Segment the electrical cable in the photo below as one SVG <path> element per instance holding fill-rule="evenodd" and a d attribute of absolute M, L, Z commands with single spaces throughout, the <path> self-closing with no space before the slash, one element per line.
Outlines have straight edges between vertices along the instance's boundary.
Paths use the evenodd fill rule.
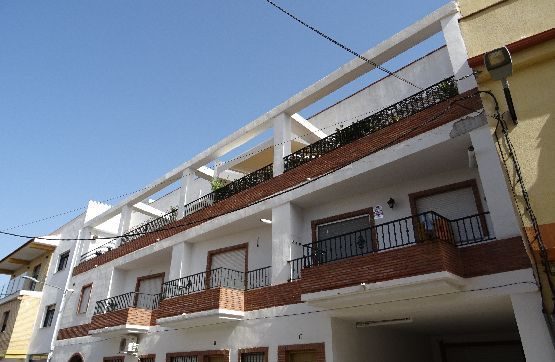
<path fill-rule="evenodd" d="M 295 186 L 258 200 L 224 214 L 205 218 L 192 222 L 184 223 L 168 227 L 164 227 L 153 231 L 136 232 L 127 234 L 107 237 L 97 237 L 96 240 L 113 240 L 125 236 L 141 236 L 158 232 L 182 228 L 199 224 L 235 211 L 241 210 L 289 192 L 296 189 L 304 186 L 337 171 L 347 166 L 339 166 L 321 175 L 316 176 L 306 181 Z M 375 153 L 389 147 L 416 130 L 432 122 L 445 114 L 454 105 L 459 105 L 461 101 L 478 96 L 478 92 L 450 101 L 448 106 L 441 112 L 437 114 L 433 117 L 412 128 L 407 132 L 389 142 L 373 152 Z M 72 241 L 91 240 L 91 238 L 51 238 L 19 234 L 0 231 L 0 234 L 17 237 L 30 239 L 56 241 Z M 350 162 L 352 163 L 370 155 L 364 155 Z"/>
<path fill-rule="evenodd" d="M 318 129 L 321 130 L 326 130 L 337 126 L 342 127 L 343 124 L 350 122 L 354 123 L 359 121 L 371 114 L 377 113 L 391 106 L 390 105 L 380 108 L 376 108 L 329 125 Z M 1 229 L 0 231 L 7 231 L 41 222 L 69 214 L 86 209 L 88 207 L 85 206 L 66 211 L 25 223 Z M 284 144 L 285 141 L 248 153 L 244 153 L 223 162 L 224 165 L 241 159 L 250 157 L 265 151 Z M 114 200 L 122 198 L 148 189 L 150 187 L 144 187 L 131 192 L 126 193 L 100 201 L 101 203 L 105 203 Z M 304 140 L 304 137 L 314 134 L 312 132 L 308 132 L 302 135 L 298 135 L 285 142 L 300 140 Z M 459 81 L 478 74 L 480 72 L 475 71 L 454 80 Z M 170 193 L 180 188 L 179 187 L 168 193 Z"/>
<path fill-rule="evenodd" d="M 270 0 L 264 0 L 269 4 L 294 20 L 337 46 L 358 58 L 370 64 L 376 68 L 420 90 L 424 89 L 410 81 L 402 77 L 382 66 L 374 62 L 355 51 L 326 34 L 302 20 L 274 2 Z"/>
<path fill-rule="evenodd" d="M 450 292 L 438 293 L 414 297 L 400 298 L 393 300 L 364 303 L 353 305 L 319 309 L 311 311 L 281 314 L 271 316 L 253 317 L 241 319 L 240 322 L 263 320 L 277 318 L 284 318 L 301 316 L 321 313 L 352 309 L 401 302 L 408 302 L 416 300 L 422 300 L 439 297 L 467 293 L 495 290 L 506 287 L 529 284 L 536 286 L 536 283 L 529 281 L 521 281 L 517 282 L 508 283 L 485 287 L 462 290 L 458 290 Z M 181 331 L 195 328 L 228 324 L 228 322 L 219 322 L 215 323 L 175 328 L 171 328 L 165 327 L 164 329 L 144 332 L 144 334 L 154 334 Z M 110 337 L 99 340 L 83 342 L 69 343 L 63 345 L 77 345 L 98 343 L 113 339 L 118 337 Z"/>

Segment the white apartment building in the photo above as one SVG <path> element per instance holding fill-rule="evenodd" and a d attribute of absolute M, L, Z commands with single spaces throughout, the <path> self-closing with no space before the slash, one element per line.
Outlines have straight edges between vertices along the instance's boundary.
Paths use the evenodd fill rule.
<path fill-rule="evenodd" d="M 74 260 L 71 277 L 50 271 L 46 280 L 65 279 L 69 288 L 54 351 L 53 361 L 149 361 L 162 362 L 241 361 L 247 362 L 324 361 L 549 361 L 555 355 L 541 311 L 540 297 L 496 151 L 469 66 L 459 27 L 456 3 L 448 4 L 362 54 L 379 65 L 441 32 L 447 44 L 306 120 L 297 113 L 375 68 L 369 63 L 356 58 L 318 81 L 113 207 L 101 204 L 71 233 L 86 241 L 61 242 L 56 253 L 71 249 Z M 235 158 L 228 155 L 270 129 L 273 136 Z M 48 331 L 37 330 L 31 347 L 45 351 Z M 211 180 L 225 179 L 228 184 L 212 192 Z M 41 308 L 61 300 L 45 295 Z M 215 169 L 206 167 L 218 160 Z"/>

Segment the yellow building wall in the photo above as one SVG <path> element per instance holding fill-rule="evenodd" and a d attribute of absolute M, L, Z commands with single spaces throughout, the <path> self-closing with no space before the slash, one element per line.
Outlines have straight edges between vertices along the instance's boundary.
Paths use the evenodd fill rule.
<path fill-rule="evenodd" d="M 16 316 L 9 343 L 6 353 L 6 358 L 24 358 L 27 354 L 30 341 L 37 316 L 41 298 L 28 296 L 21 296 L 19 311 Z"/>
<path fill-rule="evenodd" d="M 541 230 L 543 242 L 548 249 L 549 260 L 555 261 L 555 114 L 555 39 L 512 54 L 513 64 L 513 75 L 508 78 L 519 124 L 515 127 L 509 122 L 511 140 L 515 148 L 531 203 Z M 555 27 L 555 0 L 459 0 L 459 6 L 461 13 L 460 26 L 469 56 L 480 56 L 485 52 L 527 38 Z M 492 90 L 500 103 L 502 113 L 507 110 L 506 103 L 500 81 L 492 81 L 484 67 L 474 69 L 483 72 L 477 77 L 480 90 Z M 481 96 L 488 114 L 493 114 L 493 102 L 486 96 Z M 517 191 L 516 200 L 522 210 L 522 195 Z M 526 217 L 523 221 L 528 231 L 531 224 Z M 489 117 L 490 125 L 495 126 L 495 121 Z"/>
<path fill-rule="evenodd" d="M 11 337 L 15 324 L 16 319 L 19 311 L 21 301 L 17 298 L 16 298 L 8 302 L 0 305 L 0 323 L 4 322 L 3 321 L 3 316 L 6 311 L 10 312 L 7 324 L 7 328 L 4 332 L 0 332 L 0 356 L 5 356 L 10 342 Z"/>
<path fill-rule="evenodd" d="M 40 264 L 41 266 L 39 275 L 38 280 L 43 281 L 45 280 L 47 273 L 49 268 L 50 260 L 52 253 L 48 251 L 47 253 L 31 261 L 29 265 L 23 266 L 14 272 L 14 275 L 17 276 L 27 273 L 30 277 L 33 271 L 34 267 Z M 34 290 L 37 291 L 42 291 L 43 284 L 37 283 Z M 25 281 L 24 289 L 28 289 L 32 282 L 30 281 Z"/>
<path fill-rule="evenodd" d="M 539 33 L 555 27 L 555 1 L 549 0 L 458 0 L 459 8 L 461 15 L 460 24 L 469 57 L 470 58 L 496 48 Z"/>

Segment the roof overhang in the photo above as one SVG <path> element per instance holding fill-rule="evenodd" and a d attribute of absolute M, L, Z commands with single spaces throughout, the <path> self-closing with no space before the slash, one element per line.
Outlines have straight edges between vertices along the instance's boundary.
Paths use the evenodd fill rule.
<path fill-rule="evenodd" d="M 5 257 L 0 262 L 0 274 L 7 274 L 11 275 L 19 269 L 24 266 L 30 265 L 33 260 L 46 254 L 52 253 L 55 249 L 57 245 L 57 241 L 31 239 Z"/>

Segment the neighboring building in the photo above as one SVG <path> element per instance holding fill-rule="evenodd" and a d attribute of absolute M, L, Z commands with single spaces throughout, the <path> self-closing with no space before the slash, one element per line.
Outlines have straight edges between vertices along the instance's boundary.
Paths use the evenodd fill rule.
<path fill-rule="evenodd" d="M 478 78 L 479 90 L 492 91 L 499 103 L 502 114 L 508 110 L 500 81 L 493 81 L 484 66 L 483 54 L 506 45 L 512 55 L 513 73 L 508 79 L 518 121 L 518 126 L 506 117 L 506 135 L 493 117 L 488 119 L 490 125 L 500 139 L 500 157 L 504 160 L 508 173 L 508 190 L 514 190 L 513 199 L 521 215 L 524 234 L 527 238 L 528 250 L 536 265 L 543 292 L 543 301 L 546 318 L 555 334 L 554 304 L 555 272 L 555 194 L 553 186 L 555 182 L 555 149 L 552 140 L 555 135 L 555 124 L 552 119 L 555 112 L 555 2 L 551 0 L 496 1 L 488 0 L 460 0 L 461 19 L 460 24 L 469 55 L 469 63 L 479 74 Z M 488 114 L 495 115 L 494 100 L 488 95 L 483 93 L 482 98 Z M 508 139 L 514 148 L 509 150 Z M 517 165 L 511 155 L 516 155 Z"/>
<path fill-rule="evenodd" d="M 440 32 L 447 44 L 306 120 L 297 113 L 374 68 L 360 59 L 353 60 L 113 207 L 103 205 L 79 218 L 67 233 L 86 240 L 69 244 L 61 241 L 54 258 L 58 261 L 69 249 L 73 266 L 59 276 L 58 286 L 75 290 L 67 296 L 54 353 L 54 361 L 135 361 L 176 362 L 219 361 L 445 361 L 554 361 L 555 355 L 542 314 L 539 293 L 509 192 L 504 188 L 504 174 L 471 71 L 459 26 L 457 6 L 451 2 L 363 54 L 380 65 Z M 274 135 L 238 157 L 225 156 L 270 129 Z M 53 333 L 36 329 L 33 345 L 42 354 L 46 346 L 40 334 Z M 210 181 L 217 177 L 231 181 L 211 193 Z M 41 311 L 61 300 L 53 295 L 42 298 Z M 152 202 L 144 201 L 166 191 L 170 192 Z M 47 281 L 57 278 L 52 265 Z M 206 167 L 219 159 L 215 171 Z"/>
<path fill-rule="evenodd" d="M 56 246 L 55 242 L 44 241 L 31 239 L 16 250 L 0 260 L 0 272 L 11 276 L 10 280 L 0 289 L 0 360 L 15 361 L 25 361 L 28 354 L 29 345 L 34 325 L 38 315 L 40 302 L 43 295 L 43 285 L 24 278 L 25 275 L 43 281 L 48 270 L 52 253 Z"/>

